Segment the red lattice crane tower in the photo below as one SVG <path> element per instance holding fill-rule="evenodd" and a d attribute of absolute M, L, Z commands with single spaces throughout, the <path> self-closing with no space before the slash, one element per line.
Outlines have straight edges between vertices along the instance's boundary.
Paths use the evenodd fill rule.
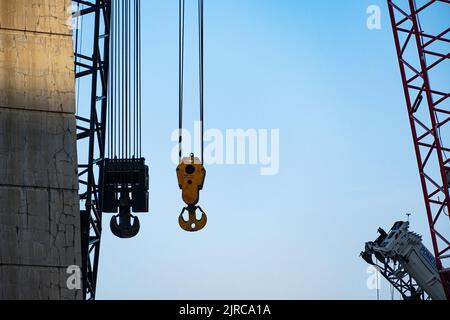
<path fill-rule="evenodd" d="M 450 195 L 449 191 L 450 173 L 450 74 L 450 0 L 387 0 L 406 101 L 425 203 L 426 210 L 436 262 L 447 297 L 450 301 Z"/>

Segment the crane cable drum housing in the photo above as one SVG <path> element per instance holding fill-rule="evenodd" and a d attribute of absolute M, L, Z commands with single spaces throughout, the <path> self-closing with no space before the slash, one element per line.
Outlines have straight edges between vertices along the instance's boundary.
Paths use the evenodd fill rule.
<path fill-rule="evenodd" d="M 104 181 L 102 197 L 102 208 L 104 212 L 117 214 L 112 217 L 110 224 L 112 233 L 120 238 L 130 238 L 136 236 L 140 229 L 139 219 L 131 213 L 143 213 L 149 211 L 149 170 L 142 155 L 142 112 L 141 85 L 142 81 L 141 66 L 141 0 L 111 0 L 110 63 L 108 85 L 108 132 L 106 145 L 108 158 L 105 159 L 104 168 Z"/>

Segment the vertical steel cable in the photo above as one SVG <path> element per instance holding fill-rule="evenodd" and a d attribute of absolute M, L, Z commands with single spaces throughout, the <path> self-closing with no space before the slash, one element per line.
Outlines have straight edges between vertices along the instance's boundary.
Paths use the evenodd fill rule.
<path fill-rule="evenodd" d="M 138 16 L 137 14 L 138 22 L 138 31 L 137 29 L 138 37 L 138 64 L 137 68 L 138 76 L 138 119 L 139 117 L 138 124 L 138 128 L 139 136 L 138 134 L 139 144 L 139 157 L 142 157 L 142 95 L 141 97 L 142 91 L 142 73 L 141 69 L 142 65 L 142 60 L 141 37 L 141 0 L 138 0 Z"/>
<path fill-rule="evenodd" d="M 127 42 L 127 57 L 126 61 L 127 65 L 127 88 L 128 92 L 127 97 L 127 128 L 127 158 L 131 158 L 132 153 L 133 153 L 132 149 L 133 129 L 133 117 L 132 113 L 133 109 L 133 99 L 132 95 L 134 94 L 133 89 L 133 70 L 131 67 L 133 57 L 131 47 L 132 49 L 133 44 L 132 42 L 133 40 L 131 36 L 132 32 L 132 14 L 135 14 L 132 10 L 134 0 L 127 0 L 127 28 L 126 32 Z"/>
<path fill-rule="evenodd" d="M 115 8 L 114 17 L 115 22 L 114 25 L 114 36 L 113 41 L 115 42 L 113 54 L 115 58 L 114 57 L 114 62 L 113 66 L 115 70 L 114 75 L 114 89 L 115 105 L 113 106 L 114 112 L 114 127 L 113 138 L 114 144 L 113 149 L 114 149 L 112 157 L 117 155 L 119 151 L 117 147 L 118 142 L 117 140 L 119 129 L 119 122 L 118 124 L 119 115 L 118 102 L 120 98 L 118 91 L 119 67 L 118 69 L 119 43 L 118 39 L 119 17 L 119 10 L 120 8 L 118 2 L 120 0 L 115 0 L 114 4 Z"/>
<path fill-rule="evenodd" d="M 136 69 L 134 69 L 133 76 L 134 87 L 133 100 L 133 157 L 137 156 L 136 150 L 137 132 L 136 128 L 137 120 L 137 74 Z M 134 53 L 134 57 L 133 57 L 135 67 L 137 64 L 137 32 L 136 34 L 137 28 L 137 0 L 134 0 L 134 25 L 133 30 L 134 34 L 133 45 L 135 49 Z"/>
<path fill-rule="evenodd" d="M 200 118 L 201 132 L 200 136 L 201 140 L 200 144 L 201 146 L 201 161 L 203 164 L 204 158 L 204 19 L 203 0 L 198 0 L 198 7 L 199 13 L 198 11 L 199 18 L 198 16 L 199 24 L 199 78 L 200 112 Z"/>
<path fill-rule="evenodd" d="M 185 22 L 185 0 L 179 0 L 179 159 L 181 163 L 182 158 L 183 128 L 183 113 L 184 83 L 184 40 L 185 34 L 184 30 Z"/>
<path fill-rule="evenodd" d="M 121 90 L 122 90 L 121 94 L 122 98 L 121 113 L 122 113 L 121 118 L 121 141 L 122 139 L 121 148 L 121 155 L 122 153 L 121 159 L 125 158 L 125 122 L 124 124 L 125 118 L 125 63 L 125 59 L 124 61 L 125 54 L 125 50 L 124 37 L 122 37 L 121 40 L 121 52 L 122 50 L 121 59 Z M 125 24 L 124 26 L 125 15 L 124 4 L 125 4 L 122 0 L 121 11 L 122 15 L 121 20 L 121 29 L 123 35 Z"/>
<path fill-rule="evenodd" d="M 114 115 L 113 111 L 114 101 L 114 94 L 112 94 L 108 104 L 110 112 L 109 136 L 108 153 L 108 157 L 110 158 L 112 157 L 113 139 L 113 125 Z M 114 77 L 114 71 L 115 73 L 114 67 L 110 67 L 110 75 L 108 81 L 108 90 L 109 92 L 113 91 Z M 115 34 L 114 27 L 115 21 L 113 18 L 110 24 L 110 32 L 109 36 L 114 39 Z M 115 41 L 114 40 L 110 40 L 111 51 L 114 52 Z M 110 59 L 111 66 L 113 66 L 115 59 L 115 55 L 113 54 Z M 111 16 L 114 17 L 115 7 L 112 3 L 111 10 Z"/>
<path fill-rule="evenodd" d="M 137 47 L 138 53 L 137 69 L 138 77 L 138 130 L 138 145 L 139 149 L 138 153 L 140 158 L 142 157 L 142 129 L 141 124 L 142 124 L 141 120 L 142 108 L 142 101 L 141 91 L 142 87 L 141 70 L 142 66 L 141 61 L 142 54 L 141 47 L 141 0 L 138 0 L 138 10 L 137 17 L 138 21 L 137 26 L 137 35 L 138 43 Z"/>
<path fill-rule="evenodd" d="M 180 0 L 179 3 L 179 74 L 179 159 L 181 163 L 183 153 L 182 147 L 183 139 L 183 110 L 184 102 L 183 104 L 184 92 L 184 60 L 185 28 L 185 0 Z M 200 127 L 201 162 L 204 163 L 204 11 L 203 0 L 198 0 L 198 20 L 199 42 L 199 89 L 200 121 L 201 129 Z"/>
<path fill-rule="evenodd" d="M 125 110 L 124 109 L 125 115 L 124 121 L 125 143 L 124 147 L 125 151 L 125 158 L 128 158 L 128 105 L 129 97 L 128 68 L 128 61 L 129 57 L 128 52 L 129 47 L 128 38 L 128 8 L 129 0 L 125 0 L 124 21 L 124 37 L 125 35 L 124 48 L 125 52 L 124 57 L 124 66 L 125 70 L 124 77 L 125 102 L 124 106 Z"/>
<path fill-rule="evenodd" d="M 119 157 L 126 159 L 141 157 L 142 143 L 142 110 L 141 85 L 142 77 L 140 67 L 141 69 L 141 5 L 140 0 L 112 0 L 112 12 L 111 33 L 110 37 L 112 54 L 110 66 L 110 80 L 108 84 L 108 90 L 111 91 L 109 104 L 110 112 L 110 120 L 111 124 L 109 133 L 110 142 L 109 146 L 110 150 L 109 154 L 110 158 Z"/>
<path fill-rule="evenodd" d="M 109 131 L 108 136 L 108 157 L 111 157 L 112 151 L 111 152 L 112 146 L 112 127 L 113 115 L 111 111 L 108 116 L 109 116 L 109 127 L 107 127 Z M 110 75 L 108 79 L 108 89 L 107 87 L 108 92 L 112 92 L 112 89 L 113 81 L 112 81 L 114 69 L 110 66 L 109 75 Z M 108 110 L 111 110 L 113 105 L 114 105 L 114 98 L 112 97 L 107 101 L 108 105 Z M 110 26 L 110 30 L 109 35 L 112 39 L 113 35 L 113 25 L 114 21 L 111 21 Z M 113 50 L 114 42 L 110 40 L 110 49 Z M 112 65 L 114 60 L 114 56 L 110 57 L 110 64 Z M 114 13 L 114 9 L 112 5 L 111 4 L 111 15 L 112 17 Z"/>
<path fill-rule="evenodd" d="M 135 4 L 134 27 L 134 46 L 135 50 L 134 54 L 134 66 L 135 64 L 134 73 L 134 129 L 134 156 L 138 157 L 138 118 L 138 60 L 138 22 L 139 8 L 138 6 L 139 0 L 135 0 Z"/>

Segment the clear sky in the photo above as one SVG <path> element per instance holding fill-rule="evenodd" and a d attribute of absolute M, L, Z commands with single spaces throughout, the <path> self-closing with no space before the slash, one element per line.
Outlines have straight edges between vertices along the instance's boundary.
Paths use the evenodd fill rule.
<path fill-rule="evenodd" d="M 410 131 L 385 0 L 308 1 L 298 0 L 205 0 L 205 88 L 206 128 L 229 129 L 280 129 L 280 172 L 274 176 L 261 176 L 257 166 L 208 166 L 205 186 L 200 203 L 210 219 L 205 230 L 194 234 L 183 232 L 176 221 L 183 205 L 170 155 L 174 144 L 170 138 L 178 120 L 178 0 L 143 0 L 143 58 L 144 154 L 150 166 L 150 214 L 141 216 L 141 233 L 134 240 L 115 239 L 109 229 L 109 215 L 105 219 L 98 285 L 98 299 L 376 299 L 376 292 L 367 289 L 367 265 L 359 256 L 365 242 L 374 239 L 379 226 L 389 229 L 395 221 L 405 219 L 405 212 L 411 212 L 412 229 L 423 235 L 427 246 L 431 249 Z M 188 125 L 192 124 L 196 107 L 194 1 L 187 0 L 188 19 L 187 82 L 186 108 Z M 382 29 L 370 31 L 366 28 L 367 7 L 373 4 L 382 7 Z M 389 286 L 383 281 L 381 298 L 389 298 Z M 447 18 L 443 12 L 436 20 Z"/>

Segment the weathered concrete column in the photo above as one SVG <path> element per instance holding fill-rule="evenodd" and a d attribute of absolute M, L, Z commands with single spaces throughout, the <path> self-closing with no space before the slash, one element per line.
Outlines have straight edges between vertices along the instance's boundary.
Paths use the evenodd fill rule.
<path fill-rule="evenodd" d="M 69 28 L 71 0 L 0 0 L 0 299 L 80 299 L 83 292 L 68 290 L 66 283 L 68 278 L 67 269 L 70 265 L 81 265 L 80 232 L 77 169 L 73 53 L 71 33 Z"/>

